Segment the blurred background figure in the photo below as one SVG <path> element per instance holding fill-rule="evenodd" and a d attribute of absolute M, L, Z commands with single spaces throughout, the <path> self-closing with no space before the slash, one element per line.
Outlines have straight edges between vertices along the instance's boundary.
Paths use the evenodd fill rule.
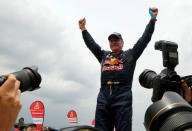
<path fill-rule="evenodd" d="M 24 129 L 26 127 L 24 122 L 24 118 L 22 116 L 18 121 L 18 128 L 20 131 Z"/>
<path fill-rule="evenodd" d="M 36 124 L 32 123 L 28 124 L 28 125 L 25 131 L 36 131 Z"/>

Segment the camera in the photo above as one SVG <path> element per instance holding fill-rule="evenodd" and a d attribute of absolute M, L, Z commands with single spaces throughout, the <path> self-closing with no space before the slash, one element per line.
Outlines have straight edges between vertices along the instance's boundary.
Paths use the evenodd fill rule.
<path fill-rule="evenodd" d="M 184 92 L 181 81 L 182 79 L 191 89 L 192 83 L 192 77 L 191 75 L 183 77 L 180 77 L 175 70 L 175 68 L 178 64 L 178 54 L 177 50 L 178 46 L 176 43 L 168 41 L 162 40 L 161 41 L 157 41 L 155 44 L 155 50 L 159 50 L 162 51 L 163 61 L 163 66 L 166 68 L 162 70 L 160 74 L 158 74 L 152 70 L 146 69 L 140 74 L 139 79 L 140 84 L 144 87 L 150 89 L 152 88 L 153 90 L 152 102 L 154 102 L 153 104 L 149 106 L 146 112 L 145 111 L 144 125 L 147 131 L 192 131 L 192 106 L 186 101 L 181 97 L 184 97 Z"/>
<path fill-rule="evenodd" d="M 20 81 L 20 84 L 21 82 L 19 89 L 22 91 L 20 92 L 28 91 L 32 91 L 40 88 L 40 86 L 39 86 L 41 82 L 41 76 L 38 72 L 38 67 L 36 66 L 32 66 L 30 67 L 26 67 L 19 71 L 12 73 L 11 74 L 15 75 L 16 79 Z M 6 76 L 2 75 L 1 77 L 0 75 L 0 86 L 7 80 Z"/>
<path fill-rule="evenodd" d="M 175 68 L 178 64 L 178 54 L 177 50 L 178 46 L 176 43 L 170 41 L 160 40 L 155 43 L 155 50 L 159 50 L 162 51 L 163 61 L 163 66 L 166 68 L 162 70 L 160 74 L 158 74 L 152 70 L 146 69 L 140 74 L 139 79 L 140 85 L 144 87 L 149 89 L 153 88 L 153 94 L 151 99 L 153 103 L 161 99 L 165 91 L 172 91 L 177 93 L 181 95 L 182 96 L 184 96 L 184 92 L 182 87 L 181 84 L 181 80 L 185 80 L 184 81 L 190 88 L 192 85 L 192 75 L 181 77 L 179 76 L 175 70 Z"/>

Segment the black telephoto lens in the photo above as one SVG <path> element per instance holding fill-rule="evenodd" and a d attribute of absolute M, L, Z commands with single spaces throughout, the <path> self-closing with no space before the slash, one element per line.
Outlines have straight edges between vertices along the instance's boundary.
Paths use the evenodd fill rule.
<path fill-rule="evenodd" d="M 146 69 L 140 74 L 139 79 L 139 81 L 141 85 L 142 86 L 149 89 L 152 88 L 154 87 L 152 86 L 154 78 L 157 76 L 156 72 L 153 71 L 148 69 Z"/>
<path fill-rule="evenodd" d="M 21 92 L 28 91 L 32 91 L 40 88 L 41 78 L 40 74 L 38 72 L 38 67 L 36 66 L 30 66 L 32 67 L 26 67 L 21 70 L 22 71 L 13 72 L 15 73 L 11 73 L 9 74 L 14 74 L 17 80 L 19 80 L 21 82 L 19 90 L 20 88 Z M 6 77 L 4 76 L 0 76 L 0 86 L 6 81 Z"/>
<path fill-rule="evenodd" d="M 147 131 L 187 131 L 191 130 L 192 126 L 192 106 L 189 105 L 180 95 L 176 93 L 171 91 L 166 91 L 168 92 L 165 92 L 161 100 L 158 101 L 152 104 L 147 110 L 145 114 L 145 117 L 144 124 Z"/>

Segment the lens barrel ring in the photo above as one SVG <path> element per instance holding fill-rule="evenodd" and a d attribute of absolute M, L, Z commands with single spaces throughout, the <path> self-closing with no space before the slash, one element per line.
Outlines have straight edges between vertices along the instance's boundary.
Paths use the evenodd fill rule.
<path fill-rule="evenodd" d="M 187 102 L 177 93 L 170 91 L 166 91 L 168 92 L 165 92 L 161 100 L 158 101 L 152 104 L 147 110 L 145 114 L 145 116 L 144 125 L 147 131 L 185 131 L 183 130 L 174 130 L 177 129 L 188 129 L 192 127 L 192 109 L 191 105 Z M 186 117 L 189 117 L 185 114 L 190 114 L 190 119 Z M 170 127 L 170 130 L 166 130 L 167 127 Z"/>
<path fill-rule="evenodd" d="M 162 125 L 162 127 L 158 130 L 161 131 L 182 131 L 186 129 L 192 128 L 192 113 L 190 112 L 180 112 L 170 117 L 168 117 Z"/>
<path fill-rule="evenodd" d="M 185 104 L 186 103 L 181 103 L 177 102 L 179 103 L 174 103 L 167 105 L 159 110 L 152 118 L 148 126 L 148 131 L 151 127 L 151 125 L 154 119 L 157 118 L 158 115 L 167 109 L 172 106 L 177 105 Z"/>

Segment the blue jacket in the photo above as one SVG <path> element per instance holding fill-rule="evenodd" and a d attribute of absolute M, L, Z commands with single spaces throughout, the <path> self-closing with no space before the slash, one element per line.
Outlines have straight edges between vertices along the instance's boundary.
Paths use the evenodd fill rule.
<path fill-rule="evenodd" d="M 119 54 L 114 54 L 110 51 L 108 51 L 102 50 L 100 46 L 96 43 L 87 30 L 82 31 L 83 38 L 87 46 L 95 56 L 97 58 L 101 65 L 101 85 L 103 86 L 107 84 L 107 80 L 108 81 L 120 82 L 120 85 L 123 86 L 127 86 L 131 88 L 132 86 L 133 75 L 134 73 L 136 62 L 151 39 L 152 35 L 154 31 L 155 22 L 152 20 L 151 19 L 148 25 L 147 25 L 145 30 L 143 34 L 133 47 L 134 48 L 129 49 L 125 51 L 121 51 Z"/>

